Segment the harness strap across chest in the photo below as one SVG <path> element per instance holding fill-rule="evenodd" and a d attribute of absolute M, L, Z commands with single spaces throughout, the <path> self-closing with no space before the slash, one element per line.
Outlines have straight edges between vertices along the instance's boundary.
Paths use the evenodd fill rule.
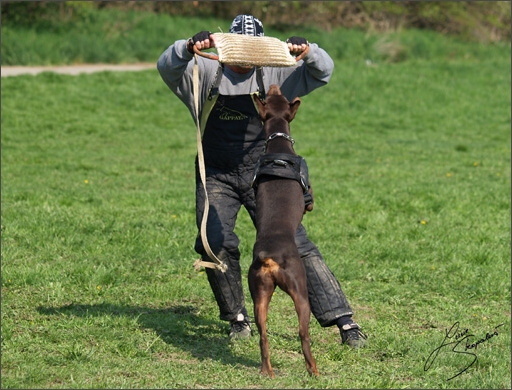
<path fill-rule="evenodd" d="M 260 177 L 265 175 L 284 178 L 298 181 L 303 190 L 304 194 L 308 193 L 309 187 L 308 168 L 305 159 L 300 156 L 283 153 L 271 153 L 260 156 L 255 168 L 255 171 L 252 183 L 253 188 L 257 188 Z"/>

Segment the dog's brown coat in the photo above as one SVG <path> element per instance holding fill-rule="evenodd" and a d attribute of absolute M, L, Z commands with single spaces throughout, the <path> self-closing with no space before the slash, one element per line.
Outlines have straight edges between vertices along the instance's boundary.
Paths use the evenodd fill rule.
<path fill-rule="evenodd" d="M 297 181 L 264 175 L 259 181 L 256 196 L 256 220 L 257 236 L 253 251 L 253 261 L 248 274 L 249 287 L 254 304 L 254 315 L 260 336 L 261 366 L 261 373 L 271 377 L 275 377 L 270 361 L 270 354 L 266 326 L 269 304 L 276 285 L 292 297 L 299 320 L 299 333 L 308 372 L 315 376 L 319 375 L 316 364 L 311 352 L 309 332 L 309 326 L 311 310 L 309 305 L 305 269 L 295 243 L 295 234 L 302 220 L 305 205 L 302 187 Z M 276 132 L 290 134 L 290 123 L 294 118 L 300 103 L 299 97 L 290 103 L 281 93 L 278 85 L 271 85 L 265 103 L 255 96 L 255 102 L 264 125 L 265 138 Z M 280 137 L 272 139 L 267 145 L 266 153 L 286 153 L 295 155 L 291 141 Z"/>

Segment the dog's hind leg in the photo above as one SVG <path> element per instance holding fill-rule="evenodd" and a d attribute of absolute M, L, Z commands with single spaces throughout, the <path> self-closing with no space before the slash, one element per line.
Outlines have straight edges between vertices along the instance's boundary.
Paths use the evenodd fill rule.
<path fill-rule="evenodd" d="M 277 279 L 278 284 L 293 300 L 298 317 L 299 323 L 299 333 L 303 353 L 306 363 L 307 371 L 312 375 L 318 376 L 319 374 L 315 361 L 312 355 L 310 343 L 309 328 L 311 311 L 308 298 L 305 269 L 299 260 L 293 263 L 297 267 L 293 267 L 295 271 L 290 273 L 284 271 L 280 273 Z"/>
<path fill-rule="evenodd" d="M 310 316 L 311 312 L 308 300 L 307 291 L 297 292 L 294 295 L 290 294 L 294 302 L 299 322 L 299 334 L 301 341 L 302 350 L 305 358 L 307 371 L 312 375 L 318 376 L 319 374 L 315 361 L 312 355 L 311 350 L 309 331 Z"/>
<path fill-rule="evenodd" d="M 253 266 L 250 267 L 248 277 L 250 293 L 253 300 L 255 321 L 259 332 L 260 338 L 261 366 L 261 372 L 263 375 L 267 375 L 274 379 L 275 375 L 270 362 L 270 352 L 268 339 L 267 335 L 266 324 L 269 306 L 272 295 L 275 289 L 275 285 L 271 274 L 264 266 L 257 269 Z"/>

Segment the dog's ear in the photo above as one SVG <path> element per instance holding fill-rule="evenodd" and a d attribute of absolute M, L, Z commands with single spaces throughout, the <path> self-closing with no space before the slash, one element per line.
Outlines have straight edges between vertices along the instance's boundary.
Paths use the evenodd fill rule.
<path fill-rule="evenodd" d="M 265 107 L 265 102 L 259 98 L 260 97 L 256 94 L 254 94 L 253 97 L 253 99 L 255 103 L 258 110 L 259 115 L 261 120 L 265 120 L 265 112 L 266 114 Z"/>
<path fill-rule="evenodd" d="M 290 109 L 290 122 L 293 120 L 300 105 L 301 101 L 299 97 L 297 97 L 292 101 L 294 102 L 289 103 Z"/>

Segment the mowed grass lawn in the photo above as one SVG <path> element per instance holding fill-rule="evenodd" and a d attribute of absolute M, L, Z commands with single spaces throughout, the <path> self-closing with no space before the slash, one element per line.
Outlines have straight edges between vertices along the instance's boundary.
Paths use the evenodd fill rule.
<path fill-rule="evenodd" d="M 155 70 L 127 73 L 104 72 L 75 76 L 47 74 L 2 78 L 2 380 L 3 388 L 510 388 L 510 49 L 498 46 L 479 57 L 436 58 L 390 63 L 355 58 L 337 59 L 332 83 L 304 98 L 292 128 L 297 152 L 307 159 L 316 200 L 315 210 L 304 217 L 305 226 L 341 283 L 368 338 L 368 347 L 357 352 L 340 346 L 337 328 L 323 329 L 311 318 L 312 347 L 321 376 L 311 379 L 306 372 L 297 334 L 297 319 L 290 299 L 278 290 L 271 304 L 269 323 L 271 359 L 278 376 L 274 381 L 260 376 L 258 337 L 229 344 L 226 324 L 218 319 L 218 312 L 204 272 L 193 271 L 195 234 L 194 187 L 195 128 L 187 109 L 169 91 Z M 255 233 L 246 212 L 240 214 L 237 229 L 241 242 L 243 274 L 248 270 Z M 248 308 L 253 310 L 244 276 Z"/>

